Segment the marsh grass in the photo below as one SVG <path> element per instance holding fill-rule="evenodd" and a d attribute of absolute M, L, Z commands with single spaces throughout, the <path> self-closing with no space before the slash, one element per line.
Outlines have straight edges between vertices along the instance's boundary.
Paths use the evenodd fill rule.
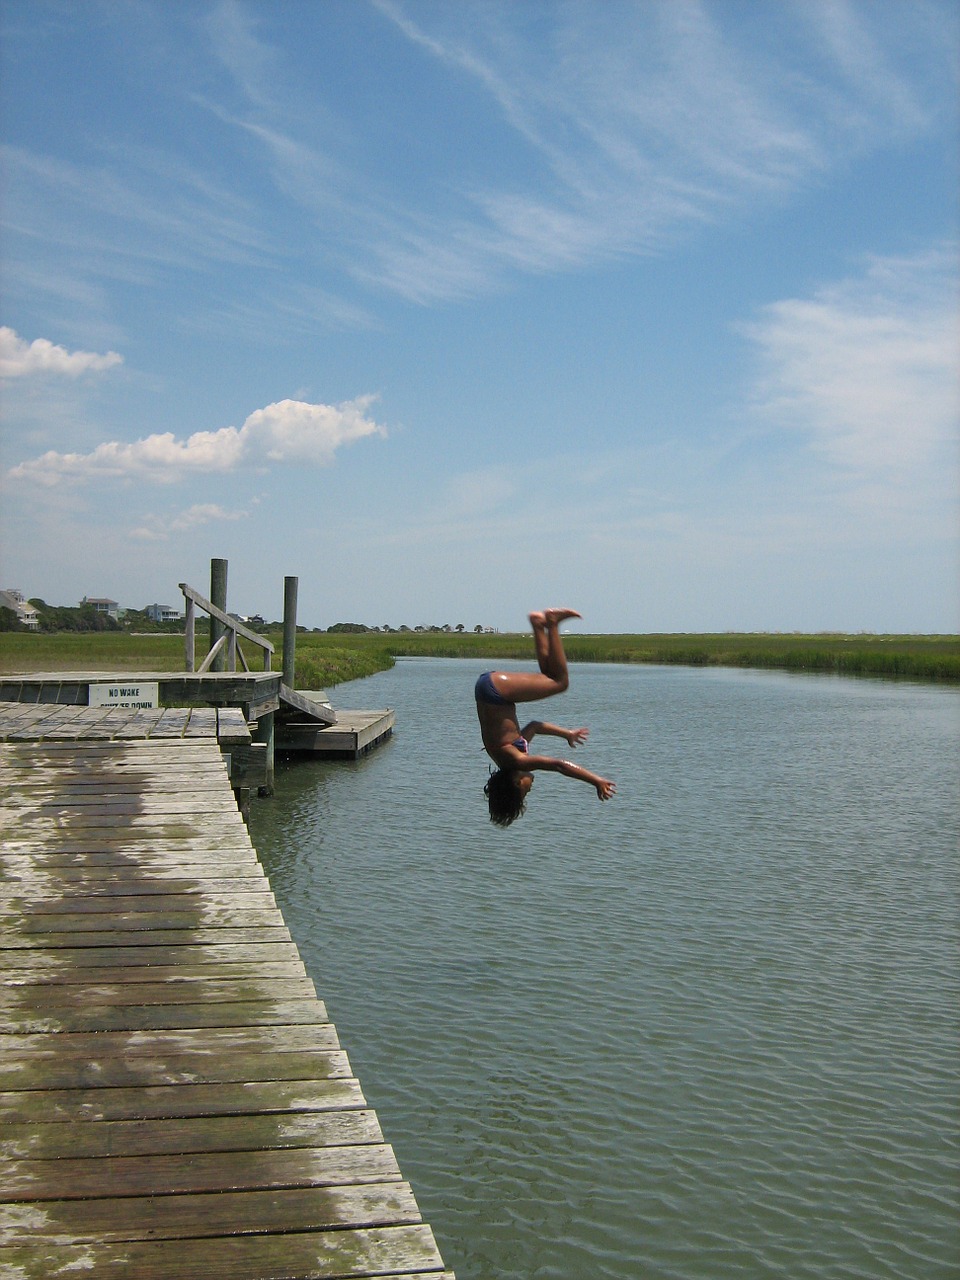
<path fill-rule="evenodd" d="M 960 681 L 960 636 L 727 634 L 587 635 L 565 634 L 565 648 L 570 661 L 667 664 L 778 669 L 942 681 Z M 528 633 L 493 633 L 401 632 L 388 634 L 372 632 L 352 635 L 311 633 L 297 637 L 297 682 L 302 687 L 324 687 L 389 667 L 395 657 L 456 657 L 494 663 L 501 659 L 532 661 L 532 642 Z M 315 684 L 302 680 L 301 671 L 314 673 Z"/>
<path fill-rule="evenodd" d="M 595 638 L 576 637 L 566 646 L 569 657 L 587 661 L 608 661 L 772 669 L 939 680 L 960 680 L 960 636 L 865 635 L 821 634 L 762 634 L 606 636 Z"/>
<path fill-rule="evenodd" d="M 571 661 L 668 664 L 780 669 L 853 675 L 911 678 L 927 681 L 960 681 L 960 636 L 795 634 L 766 633 L 593 635 L 572 633 L 564 635 L 566 651 Z M 306 689 L 328 688 L 390 667 L 396 657 L 458 657 L 494 663 L 501 659 L 533 660 L 530 633 L 372 632 L 355 634 L 310 632 L 297 635 L 296 686 Z M 0 633 L 0 673 L 77 670 L 158 672 L 183 670 L 183 636 L 154 634 L 138 636 L 114 633 L 68 633 L 48 634 Z M 269 635 L 276 648 L 275 667 L 280 661 L 282 634 Z M 198 630 L 198 660 L 206 652 Z"/>
<path fill-rule="evenodd" d="M 904 677 L 926 680 L 960 680 L 960 636 L 743 633 L 707 634 L 618 634 L 590 635 L 570 633 L 563 638 L 570 661 L 667 664 L 764 668 L 857 675 Z M 313 633 L 298 638 L 298 659 L 309 654 L 320 661 L 329 643 L 363 653 L 416 657 L 461 657 L 495 662 L 500 659 L 532 660 L 532 642 L 528 633 L 503 633 L 489 634 L 430 632 L 372 633 L 345 636 Z"/>
<path fill-rule="evenodd" d="M 0 671 L 4 674 L 28 672 L 137 670 L 145 672 L 182 671 L 184 667 L 184 640 L 182 635 L 155 633 L 140 635 L 117 632 L 61 632 L 32 634 L 23 632 L 0 632 Z"/>

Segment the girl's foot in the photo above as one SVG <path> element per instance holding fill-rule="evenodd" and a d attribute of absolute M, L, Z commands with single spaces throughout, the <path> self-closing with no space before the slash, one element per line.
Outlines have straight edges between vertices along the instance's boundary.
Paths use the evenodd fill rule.
<path fill-rule="evenodd" d="M 571 618 L 580 618 L 583 616 L 574 609 L 566 608 L 551 608 L 543 611 L 541 616 L 548 625 L 556 625 L 565 620 Z"/>

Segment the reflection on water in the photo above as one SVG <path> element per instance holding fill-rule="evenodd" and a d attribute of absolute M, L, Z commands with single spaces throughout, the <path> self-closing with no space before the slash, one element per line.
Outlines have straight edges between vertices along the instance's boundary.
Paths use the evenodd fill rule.
<path fill-rule="evenodd" d="M 335 691 L 338 706 L 395 706 L 398 726 L 390 742 L 359 763 L 310 762 L 279 769 L 277 799 L 256 804 L 251 830 L 283 910 L 365 1090 L 458 1280 L 540 1280 L 759 1277 L 945 1280 L 958 1274 L 956 1163 L 958 1150 L 957 779 L 960 695 L 950 689 L 770 673 L 575 665 L 570 692 L 549 705 L 551 719 L 592 728 L 579 759 L 618 782 L 618 797 L 602 806 L 590 787 L 541 774 L 524 819 L 504 833 L 487 822 L 482 787 L 487 771 L 470 698 L 480 663 L 406 659 L 395 670 Z"/>

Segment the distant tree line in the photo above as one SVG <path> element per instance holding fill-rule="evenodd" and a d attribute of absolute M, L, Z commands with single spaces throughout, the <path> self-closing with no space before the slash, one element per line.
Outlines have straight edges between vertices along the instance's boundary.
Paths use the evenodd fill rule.
<path fill-rule="evenodd" d="M 183 633 L 183 619 L 157 623 L 144 610 L 127 609 L 119 620 L 89 604 L 74 606 L 53 606 L 38 598 L 28 601 L 37 611 L 37 629 L 21 624 L 14 610 L 0 606 L 0 631 L 81 632 Z M 353 622 L 340 622 L 325 628 L 326 632 L 334 634 L 397 633 L 464 633 L 468 628 L 463 624 L 433 624 L 372 626 Z M 245 625 L 259 633 L 281 629 L 282 621 L 267 622 L 261 617 L 245 619 Z M 477 623 L 471 630 L 478 635 L 492 629 Z M 298 632 L 306 632 L 309 628 L 298 626 Z M 324 628 L 314 628 L 318 633 Z"/>
<path fill-rule="evenodd" d="M 350 634 L 375 633 L 386 633 L 390 634 L 414 632 L 419 633 L 463 633 L 466 629 L 465 624 L 459 623 L 454 626 L 450 624 L 436 625 L 419 624 L 413 627 L 406 625 L 394 627 L 389 624 L 385 624 L 381 627 L 355 623 L 336 623 L 327 628 L 327 633 L 345 633 Z M 489 629 L 480 624 L 476 624 L 472 629 L 477 634 Z"/>
<path fill-rule="evenodd" d="M 37 611 L 38 630 L 42 632 L 106 632 L 124 630 L 118 620 L 105 613 L 98 612 L 93 605 L 87 604 L 76 606 L 51 606 L 41 599 L 36 598 L 28 601 Z M 22 630 L 32 630 L 35 628 L 17 627 Z"/>
<path fill-rule="evenodd" d="M 157 623 L 142 610 L 130 609 L 126 611 L 121 621 L 89 604 L 74 606 L 53 606 L 38 598 L 33 598 L 29 602 L 37 611 L 37 628 L 29 627 L 21 623 L 13 610 L 0 606 L 0 631 L 81 632 L 114 632 L 135 631 L 164 633 L 169 632 L 183 632 L 183 622 Z"/>

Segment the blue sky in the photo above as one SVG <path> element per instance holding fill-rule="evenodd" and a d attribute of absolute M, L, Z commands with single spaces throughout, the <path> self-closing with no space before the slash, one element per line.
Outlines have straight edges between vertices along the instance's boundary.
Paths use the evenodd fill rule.
<path fill-rule="evenodd" d="M 298 575 L 300 622 L 523 627 L 529 608 L 571 603 L 588 631 L 839 630 L 958 631 L 958 15 L 936 0 L 770 0 L 447 3 L 443 0 L 108 0 L 2 0 L 2 534 L 0 584 L 60 604 L 106 595 L 127 606 L 179 602 L 179 581 L 206 589 L 211 556 L 229 559 L 229 607 L 280 617 L 284 575 Z"/>

